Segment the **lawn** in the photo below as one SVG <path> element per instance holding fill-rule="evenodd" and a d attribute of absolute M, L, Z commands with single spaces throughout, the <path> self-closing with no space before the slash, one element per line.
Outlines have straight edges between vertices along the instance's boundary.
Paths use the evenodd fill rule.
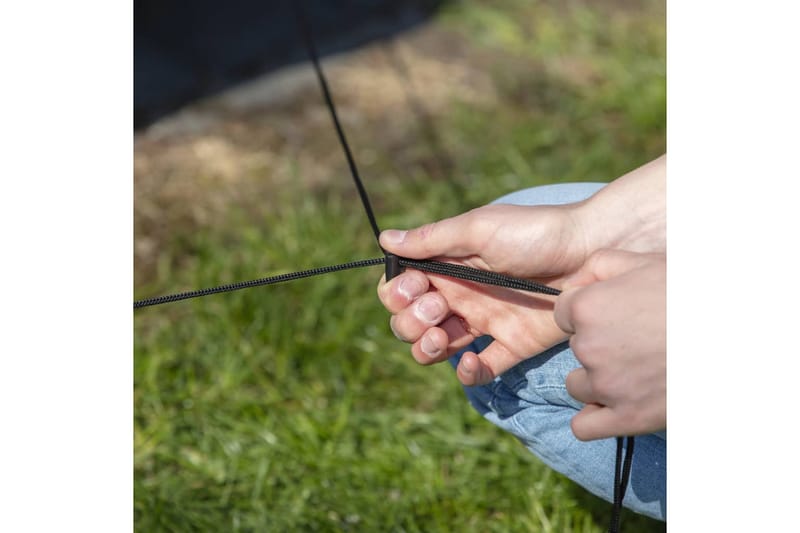
<path fill-rule="evenodd" d="M 612 507 L 541 464 L 512 437 L 493 427 L 470 408 L 449 366 L 419 367 L 388 329 L 388 315 L 374 295 L 381 268 L 370 268 L 137 310 L 134 319 L 134 403 L 135 530 L 140 531 L 521 531 L 600 532 L 606 529 Z M 383 228 L 413 226 L 470 209 L 516 189 L 544 183 L 610 180 L 666 151 L 666 77 L 665 6 L 663 2 L 482 0 L 450 3 L 425 25 L 399 36 L 323 62 L 360 170 Z M 224 95 L 201 102 L 135 136 L 135 293 L 136 299 L 381 255 L 359 203 L 317 86 L 306 65 L 262 81 L 253 90 L 267 95 L 244 108 L 236 98 Z M 622 529 L 629 531 L 665 531 L 664 525 L 626 511 Z"/>

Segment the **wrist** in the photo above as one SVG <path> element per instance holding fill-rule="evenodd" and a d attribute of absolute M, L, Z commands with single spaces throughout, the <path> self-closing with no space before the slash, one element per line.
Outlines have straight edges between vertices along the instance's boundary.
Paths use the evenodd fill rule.
<path fill-rule="evenodd" d="M 666 253 L 666 156 L 663 156 L 617 179 L 586 200 L 574 205 L 573 212 L 574 220 L 585 240 L 584 244 L 587 256 L 598 249 L 607 248 L 645 253 Z"/>

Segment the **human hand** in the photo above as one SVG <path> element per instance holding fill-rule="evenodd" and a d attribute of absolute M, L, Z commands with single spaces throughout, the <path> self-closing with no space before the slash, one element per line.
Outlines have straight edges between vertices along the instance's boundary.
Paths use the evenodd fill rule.
<path fill-rule="evenodd" d="M 407 232 L 388 230 L 382 234 L 380 242 L 384 249 L 397 255 L 417 259 L 434 258 L 539 281 L 559 289 L 564 277 L 576 272 L 592 252 L 602 248 L 663 253 L 666 247 L 665 198 L 666 155 L 622 176 L 585 201 L 561 206 L 530 206 L 490 205 Z M 567 338 L 554 322 L 552 299 L 542 296 L 525 296 L 509 290 L 484 287 L 410 270 L 386 284 L 382 279 L 378 291 L 381 301 L 393 315 L 390 324 L 397 337 L 412 344 L 412 355 L 421 365 L 441 362 L 482 334 L 492 335 L 496 341 L 479 354 L 464 353 L 457 370 L 458 378 L 466 385 L 484 384 L 521 361 L 554 345 Z"/>
<path fill-rule="evenodd" d="M 460 381 L 466 385 L 486 383 L 521 361 L 566 339 L 553 318 L 553 298 L 472 283 L 413 270 L 408 270 L 389 282 L 381 281 L 377 292 L 385 307 L 393 314 L 390 324 L 397 337 L 412 344 L 411 353 L 421 365 L 442 362 L 480 335 L 489 334 L 495 341 L 479 354 L 465 353 L 456 371 Z M 406 232 L 388 230 L 381 234 L 380 243 L 388 252 L 415 259 L 434 258 L 539 281 L 558 288 L 563 277 L 577 271 L 586 258 L 585 240 L 574 216 L 574 206 L 532 206 L 490 205 Z"/>
<path fill-rule="evenodd" d="M 571 335 L 570 346 L 582 367 L 571 372 L 566 379 L 567 392 L 586 406 L 571 420 L 572 431 L 578 439 L 585 440 L 653 432 L 666 429 L 666 256 L 662 254 L 642 254 L 619 251 L 602 250 L 593 254 L 580 271 L 564 282 L 564 290 L 555 303 L 555 320 L 560 328 Z"/>

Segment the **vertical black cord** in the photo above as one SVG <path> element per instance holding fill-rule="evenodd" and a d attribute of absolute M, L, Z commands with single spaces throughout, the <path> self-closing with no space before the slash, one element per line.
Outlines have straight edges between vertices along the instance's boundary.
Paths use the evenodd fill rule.
<path fill-rule="evenodd" d="M 621 487 L 621 476 L 623 460 L 623 437 L 616 437 L 616 444 L 615 473 L 613 488 L 614 493 L 613 498 L 612 515 L 610 524 L 608 529 L 608 533 L 617 533 L 619 529 L 621 509 L 621 499 L 619 495 Z"/>
<path fill-rule="evenodd" d="M 366 190 L 364 186 L 338 117 L 333 99 L 319 61 L 318 55 L 313 38 L 310 24 L 304 12 L 300 2 L 294 2 L 295 11 L 299 26 L 305 42 L 327 106 L 331 116 L 341 145 L 345 154 L 353 180 L 357 189 L 364 209 L 377 242 L 379 239 L 380 231 Z M 402 273 L 402 268 L 396 255 L 387 252 L 381 248 L 385 256 L 385 277 L 387 281 Z"/>
<path fill-rule="evenodd" d="M 608 529 L 608 533 L 618 533 L 620 529 L 620 523 L 623 500 L 626 492 L 631 472 L 634 447 L 634 437 L 616 437 L 616 444 L 615 474 L 614 485 L 614 498 L 612 510 L 612 518 Z M 623 461 L 623 442 L 626 441 L 625 450 L 625 455 Z"/>
<path fill-rule="evenodd" d="M 634 449 L 634 437 L 626 437 L 626 454 L 621 478 L 620 499 L 620 506 L 627 489 L 630 477 L 632 466 L 632 461 Z"/>
<path fill-rule="evenodd" d="M 377 241 L 380 233 L 366 190 L 361 179 L 342 127 L 339 121 L 331 94 L 320 64 L 316 48 L 313 39 L 310 24 L 304 12 L 300 2 L 293 2 L 299 26 L 305 42 L 328 109 L 330 113 L 341 145 L 343 149 L 354 181 L 374 234 Z"/>

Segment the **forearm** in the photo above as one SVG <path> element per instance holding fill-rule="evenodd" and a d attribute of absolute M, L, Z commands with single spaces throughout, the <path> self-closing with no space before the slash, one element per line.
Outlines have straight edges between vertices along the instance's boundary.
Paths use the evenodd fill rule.
<path fill-rule="evenodd" d="M 585 247 L 588 253 L 604 248 L 650 253 L 666 253 L 666 154 L 616 179 L 587 200 L 576 206 L 575 214 L 586 240 Z"/>

